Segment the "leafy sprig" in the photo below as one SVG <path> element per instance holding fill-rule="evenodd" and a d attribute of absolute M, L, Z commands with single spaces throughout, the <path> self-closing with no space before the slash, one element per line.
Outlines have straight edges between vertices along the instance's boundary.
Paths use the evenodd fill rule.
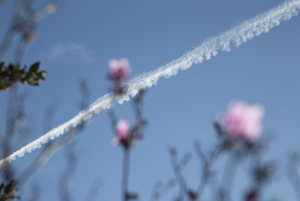
<path fill-rule="evenodd" d="M 4 183 L 1 183 L 0 188 L 0 201 L 9 201 L 13 200 L 20 199 L 20 197 L 15 195 L 14 195 L 18 190 L 19 189 L 15 188 L 15 184 L 14 180 L 11 180 L 5 187 Z"/>
<path fill-rule="evenodd" d="M 19 63 L 15 65 L 11 64 L 9 64 L 6 68 L 4 62 L 0 62 L 0 90 L 1 90 L 9 91 L 10 87 L 14 84 L 17 83 L 27 84 L 35 86 L 38 86 L 40 81 L 45 79 L 44 75 L 46 74 L 46 71 L 39 71 L 40 62 L 36 62 L 30 66 L 30 67 L 27 71 L 27 67 L 25 64 L 24 68 L 20 68 L 20 64 Z"/>

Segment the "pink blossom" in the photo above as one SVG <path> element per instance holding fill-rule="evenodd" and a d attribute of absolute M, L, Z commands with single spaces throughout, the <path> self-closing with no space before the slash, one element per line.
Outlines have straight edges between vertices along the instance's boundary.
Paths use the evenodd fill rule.
<path fill-rule="evenodd" d="M 119 60 L 113 59 L 109 60 L 108 64 L 110 69 L 109 79 L 120 82 L 125 82 L 129 80 L 130 76 L 131 67 L 129 62 L 128 59 L 124 58 L 122 58 Z"/>
<path fill-rule="evenodd" d="M 219 123 L 221 127 L 227 135 L 231 138 L 236 138 L 240 137 L 246 140 L 251 142 L 257 139 L 261 132 L 261 121 L 264 114 L 264 111 L 262 107 L 258 105 L 249 105 L 244 102 L 239 101 L 230 104 L 226 113 L 222 115 Z"/>
<path fill-rule="evenodd" d="M 117 136 L 112 140 L 112 144 L 115 146 L 119 144 L 123 141 L 124 141 L 128 140 L 130 132 L 130 123 L 126 120 L 122 119 L 120 120 L 119 120 L 116 126 L 116 134 Z"/>

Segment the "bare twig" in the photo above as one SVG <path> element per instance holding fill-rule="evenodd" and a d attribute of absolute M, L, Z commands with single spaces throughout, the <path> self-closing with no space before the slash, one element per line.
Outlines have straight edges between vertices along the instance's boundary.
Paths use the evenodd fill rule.
<path fill-rule="evenodd" d="M 150 200 L 151 201 L 157 201 L 167 194 L 174 185 L 175 183 L 176 182 L 172 179 L 169 180 L 169 181 L 164 184 L 160 182 L 156 182 L 158 183 L 154 184 L 153 189 L 152 196 Z"/>
<path fill-rule="evenodd" d="M 27 180 L 31 177 L 40 169 L 47 164 L 47 163 L 53 155 L 63 147 L 67 145 L 72 143 L 79 135 L 84 128 L 86 124 L 87 123 L 83 121 L 78 127 L 71 130 L 65 135 L 63 137 L 52 143 L 49 143 L 44 150 L 37 159 L 21 176 L 18 181 L 19 186 L 23 185 Z M 51 119 L 53 114 L 55 105 L 53 105 L 47 110 L 48 116 L 46 118 Z M 70 161 L 75 163 L 76 161 L 72 155 L 70 155 L 69 159 Z"/>
<path fill-rule="evenodd" d="M 169 151 L 170 156 L 171 160 L 171 164 L 175 175 L 175 177 L 179 185 L 180 189 L 179 199 L 182 200 L 183 200 L 186 195 L 190 200 L 189 193 L 189 189 L 188 189 L 184 178 L 183 177 L 182 172 L 182 168 L 185 167 L 185 166 L 189 160 L 190 156 L 190 154 L 186 154 L 181 161 L 181 163 L 178 163 L 177 158 L 177 151 L 173 148 L 172 147 Z"/>
<path fill-rule="evenodd" d="M 9 96 L 7 111 L 7 119 L 6 132 L 1 141 L 2 149 L 2 157 L 5 158 L 10 154 L 11 150 L 11 143 L 16 133 L 23 127 L 25 120 L 25 116 L 23 107 L 23 103 L 19 103 L 18 94 L 18 88 L 15 84 L 15 86 L 13 86 Z M 7 165 L 4 169 L 2 173 L 3 173 L 4 181 L 9 182 L 14 178 L 14 172 L 13 168 L 11 164 L 5 164 Z"/>
<path fill-rule="evenodd" d="M 55 11 L 56 7 L 56 1 L 54 0 L 50 1 L 47 5 L 35 12 L 33 11 L 32 6 L 32 0 L 26 0 L 22 1 L 16 0 L 14 7 L 15 12 L 13 12 L 12 21 L 10 26 L 0 46 L 0 61 L 2 61 L 5 54 L 7 50 L 15 36 L 20 35 L 21 40 L 15 52 L 15 63 L 20 62 L 26 49 L 35 36 L 37 22 L 39 21 L 49 14 Z"/>
<path fill-rule="evenodd" d="M 230 158 L 227 162 L 223 176 L 222 185 L 223 185 L 220 189 L 220 193 L 223 197 L 223 200 L 226 196 L 229 200 L 230 199 L 231 193 L 235 175 L 237 171 L 236 171 L 238 167 L 241 163 L 242 158 L 240 154 L 239 150 L 235 152 L 234 152 Z M 226 188 L 226 189 L 224 188 L 225 186 Z"/>
<path fill-rule="evenodd" d="M 289 180 L 294 189 L 296 198 L 299 199 L 300 180 L 299 174 L 298 172 L 298 168 L 300 163 L 300 158 L 298 153 L 295 152 L 290 155 L 290 156 L 286 166 L 286 173 L 287 177 Z"/>
<path fill-rule="evenodd" d="M 72 200 L 70 197 L 68 190 L 68 188 L 72 179 L 74 176 L 77 165 L 77 158 L 74 154 L 72 150 L 73 149 L 69 149 L 69 153 L 67 153 L 67 158 L 66 163 L 67 165 L 65 171 L 62 176 L 59 182 L 58 189 L 60 193 L 60 197 L 62 201 L 67 201 Z"/>
<path fill-rule="evenodd" d="M 30 197 L 29 201 L 38 201 L 40 198 L 40 190 L 38 185 L 35 185 L 35 186 L 30 189 L 32 189 L 31 198 Z"/>
<path fill-rule="evenodd" d="M 86 201 L 89 201 L 96 200 L 97 197 L 99 192 L 100 186 L 100 182 L 98 178 L 96 178 L 91 185 L 89 191 L 87 195 Z"/>
<path fill-rule="evenodd" d="M 197 200 L 200 200 L 202 196 L 208 181 L 211 174 L 211 170 L 214 165 L 222 152 L 223 152 L 224 148 L 223 144 L 217 146 L 208 159 L 202 151 L 200 145 L 200 143 L 196 141 L 195 146 L 195 150 L 199 158 L 202 162 L 203 164 L 202 177 L 199 184 L 197 194 Z"/>
<path fill-rule="evenodd" d="M 122 200 L 125 201 L 129 200 L 128 197 L 129 192 L 128 190 L 129 174 L 130 155 L 130 150 L 126 149 L 124 149 L 123 167 L 122 186 Z"/>

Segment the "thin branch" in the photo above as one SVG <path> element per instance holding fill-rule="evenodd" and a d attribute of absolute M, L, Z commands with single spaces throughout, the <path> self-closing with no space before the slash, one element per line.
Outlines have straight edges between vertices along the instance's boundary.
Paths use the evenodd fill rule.
<path fill-rule="evenodd" d="M 214 165 L 222 152 L 223 152 L 224 148 L 224 147 L 222 144 L 217 146 L 208 159 L 202 151 L 199 142 L 196 142 L 195 145 L 195 150 L 197 154 L 201 161 L 202 161 L 203 165 L 202 177 L 199 184 L 197 194 L 197 200 L 200 200 L 202 196 L 206 186 L 211 174 L 211 170 Z"/>
<path fill-rule="evenodd" d="M 100 182 L 98 178 L 97 177 L 91 185 L 89 191 L 87 195 L 86 201 L 89 201 L 96 200 L 96 198 L 97 198 L 100 187 Z"/>
<path fill-rule="evenodd" d="M 223 174 L 223 178 L 222 182 L 223 186 L 221 189 L 223 197 L 228 197 L 228 199 L 230 199 L 232 188 L 236 172 L 237 172 L 238 165 L 242 164 L 241 163 L 241 159 L 242 159 L 239 152 L 237 150 L 236 153 L 235 151 L 227 162 L 225 170 Z M 226 185 L 226 191 L 224 188 Z"/>
<path fill-rule="evenodd" d="M 170 153 L 171 163 L 175 176 L 176 179 L 179 185 L 180 189 L 180 200 L 182 200 L 186 195 L 189 199 L 190 197 L 188 196 L 189 192 L 189 191 L 186 185 L 186 183 L 183 177 L 182 172 L 182 167 L 179 165 L 183 165 L 184 168 L 188 161 L 189 160 L 183 159 L 186 158 L 191 158 L 186 154 L 181 161 L 186 161 L 183 163 L 178 163 L 177 158 L 177 154 L 175 149 L 173 148 L 171 148 L 169 152 Z"/>
<path fill-rule="evenodd" d="M 55 153 L 65 146 L 66 145 L 72 143 L 78 137 L 80 132 L 82 128 L 80 128 L 80 129 L 76 131 L 72 130 L 69 132 L 63 137 L 54 142 L 48 144 L 40 155 L 33 164 L 32 163 L 19 178 L 17 182 L 19 186 L 21 186 L 40 169 L 45 166 Z"/>
<path fill-rule="evenodd" d="M 285 172 L 287 177 L 294 189 L 296 198 L 299 199 L 300 180 L 299 174 L 297 170 L 299 166 L 299 154 L 295 152 L 289 157 L 289 158 L 288 162 L 286 166 Z"/>
<path fill-rule="evenodd" d="M 68 190 L 68 188 L 72 179 L 73 178 L 75 173 L 75 169 L 77 165 L 77 159 L 72 150 L 69 150 L 69 152 L 67 155 L 66 165 L 67 164 L 65 171 L 60 179 L 58 188 L 60 193 L 61 200 L 63 201 L 67 201 L 71 200 L 70 197 Z"/>
<path fill-rule="evenodd" d="M 163 185 L 162 183 L 158 182 L 155 184 L 154 185 L 151 199 L 149 200 L 152 201 L 157 201 L 162 198 L 171 190 L 175 183 L 176 182 L 172 179 L 170 179 L 167 183 Z"/>
<path fill-rule="evenodd" d="M 57 2 L 53 0 L 46 5 L 42 8 L 35 12 L 33 11 L 32 6 L 32 0 L 25 0 L 23 1 L 15 1 L 14 10 L 12 17 L 12 21 L 10 26 L 0 46 L 0 61 L 2 61 L 4 57 L 7 50 L 11 44 L 13 39 L 18 35 L 20 35 L 21 40 L 15 52 L 15 63 L 20 62 L 22 58 L 25 51 L 35 35 L 36 25 L 38 21 L 39 21 L 49 14 L 55 11 Z"/>
<path fill-rule="evenodd" d="M 125 201 L 129 200 L 128 197 L 129 193 L 128 188 L 129 176 L 129 172 L 130 156 L 130 150 L 125 148 L 124 149 L 124 153 L 123 164 L 123 168 L 122 185 L 122 196 L 123 196 L 122 200 Z"/>

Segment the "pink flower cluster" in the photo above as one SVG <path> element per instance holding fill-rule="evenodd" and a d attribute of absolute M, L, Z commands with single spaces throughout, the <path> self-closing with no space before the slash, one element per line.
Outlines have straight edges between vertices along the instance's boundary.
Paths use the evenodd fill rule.
<path fill-rule="evenodd" d="M 252 142 L 258 138 L 261 132 L 261 121 L 264 114 L 264 110 L 261 106 L 257 105 L 249 105 L 244 102 L 239 101 L 230 104 L 226 113 L 221 116 L 219 123 L 224 133 L 230 138 L 241 138 L 246 140 Z"/>
<path fill-rule="evenodd" d="M 117 145 L 123 142 L 127 142 L 129 140 L 130 136 L 130 123 L 126 120 L 122 119 L 118 121 L 116 127 L 116 135 L 117 135 L 112 141 L 112 145 L 116 146 Z"/>
<path fill-rule="evenodd" d="M 129 62 L 128 59 L 124 58 L 122 58 L 119 60 L 113 59 L 109 60 L 108 65 L 109 65 L 110 71 L 109 78 L 114 81 L 121 82 L 119 83 L 123 83 L 129 80 L 130 77 L 131 67 Z"/>

